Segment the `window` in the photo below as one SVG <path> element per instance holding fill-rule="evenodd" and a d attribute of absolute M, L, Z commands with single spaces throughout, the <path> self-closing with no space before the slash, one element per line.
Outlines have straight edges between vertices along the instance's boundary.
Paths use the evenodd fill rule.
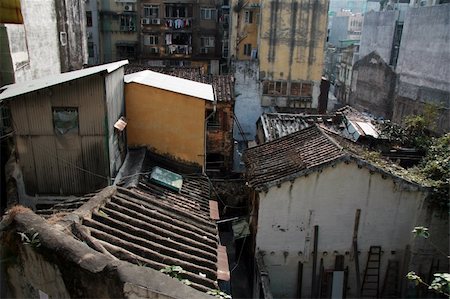
<path fill-rule="evenodd" d="M 214 20 L 214 22 L 217 18 L 217 13 L 216 9 L 212 8 L 201 8 L 200 15 L 201 19 L 204 20 Z"/>
<path fill-rule="evenodd" d="M 245 23 L 253 23 L 253 12 L 251 11 L 245 11 Z"/>
<path fill-rule="evenodd" d="M 88 27 L 92 27 L 92 12 L 90 11 L 86 11 L 86 26 Z"/>
<path fill-rule="evenodd" d="M 251 55 L 252 48 L 251 44 L 245 44 L 244 47 L 244 55 L 249 56 Z"/>
<path fill-rule="evenodd" d="M 187 8 L 186 6 L 180 5 L 165 5 L 165 7 L 166 17 L 171 18 L 184 18 L 188 17 Z"/>
<path fill-rule="evenodd" d="M 120 18 L 120 31 L 134 31 L 136 30 L 134 18 L 133 16 L 125 15 L 121 15 Z"/>
<path fill-rule="evenodd" d="M 201 37 L 201 47 L 206 47 L 206 48 L 210 47 L 214 47 L 215 45 L 215 38 L 213 37 Z"/>
<path fill-rule="evenodd" d="M 159 16 L 159 6 L 157 5 L 144 5 L 144 17 L 147 18 L 158 18 Z"/>
<path fill-rule="evenodd" d="M 283 81 L 264 81 L 263 84 L 263 95 L 283 96 L 288 94 L 287 93 L 287 82 Z"/>
<path fill-rule="evenodd" d="M 154 45 L 158 45 L 159 43 L 159 36 L 157 35 L 144 35 L 144 45 L 147 46 Z"/>
<path fill-rule="evenodd" d="M 53 122 L 56 135 L 74 134 L 78 134 L 78 109 L 71 107 L 66 107 L 56 108 L 51 109 L 53 110 Z"/>
<path fill-rule="evenodd" d="M 94 56 L 94 43 L 92 42 L 88 42 L 88 56 L 91 58 L 95 57 Z"/>
<path fill-rule="evenodd" d="M 312 84 L 310 83 L 302 82 L 293 82 L 291 83 L 290 94 L 292 96 L 302 97 L 305 98 L 311 98 L 312 96 Z"/>

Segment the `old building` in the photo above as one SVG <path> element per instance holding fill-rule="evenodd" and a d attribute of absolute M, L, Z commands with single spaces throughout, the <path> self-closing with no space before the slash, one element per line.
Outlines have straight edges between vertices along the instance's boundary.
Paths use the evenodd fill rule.
<path fill-rule="evenodd" d="M 9 297 L 37 297 L 46 295 L 53 298 L 73 297 L 132 298 L 208 298 L 206 292 L 216 290 L 230 278 L 225 247 L 221 245 L 216 221 L 219 220 L 217 202 L 210 199 L 211 192 L 208 180 L 204 175 L 190 175 L 186 177 L 174 172 L 168 159 L 164 161 L 164 167 L 147 156 L 144 155 L 134 167 L 135 172 L 129 167 L 124 174 L 129 182 L 121 186 L 110 186 L 81 200 L 64 201 L 49 210 L 38 211 L 39 216 L 21 207 L 14 208 L 2 224 L 2 246 L 9 249 L 2 252 L 2 259 L 14 261 L 6 264 Z M 34 239 L 26 244 L 24 236 Z M 140 156 L 142 151 L 137 151 L 135 157 Z M 66 216 L 60 215 L 63 210 Z M 138 173 L 148 173 L 142 176 Z"/>
<path fill-rule="evenodd" d="M 251 223 L 256 259 L 254 298 L 270 293 L 277 298 L 308 297 L 384 297 L 391 294 L 402 297 L 406 286 L 405 275 L 409 269 L 427 273 L 432 258 L 442 266 L 441 270 L 447 269 L 447 259 L 436 254 L 436 249 L 415 241 L 410 233 L 415 226 L 425 226 L 435 233 L 433 241 L 440 250 L 448 252 L 448 215 L 432 209 L 426 201 L 426 188 L 401 168 L 387 162 L 360 146 L 346 140 L 326 129 L 312 126 L 247 150 L 245 156 L 247 169 L 246 176 L 248 184 L 254 191 L 252 197 Z"/>
<path fill-rule="evenodd" d="M 232 18 L 231 27 L 232 25 L 230 44 L 230 52 L 233 59 L 240 60 L 250 60 L 258 58 L 259 28 L 260 24 L 260 12 L 261 4 L 259 0 L 244 1 L 234 0 L 232 3 Z"/>
<path fill-rule="evenodd" d="M 407 115 L 422 114 L 426 105 L 434 105 L 439 115 L 436 121 L 436 131 L 445 133 L 450 127 L 449 113 L 450 101 L 450 84 L 442 79 L 450 76 L 446 63 L 450 56 L 449 48 L 441 43 L 449 38 L 448 21 L 450 13 L 450 4 L 442 4 L 436 3 L 436 5 L 413 8 L 409 8 L 403 11 L 392 11 L 370 12 L 365 17 L 360 49 L 360 60 L 374 51 L 382 61 L 381 65 L 389 65 L 395 73 L 396 79 L 393 83 L 394 87 L 384 84 L 382 78 L 389 70 L 385 67 L 376 67 L 374 63 L 372 68 L 365 68 L 371 75 L 362 70 L 357 72 L 357 77 L 362 76 L 362 86 L 358 86 L 359 79 L 355 77 L 356 85 L 351 89 L 353 93 L 366 96 L 363 103 L 361 96 L 355 97 L 353 103 L 367 109 L 377 106 L 380 99 L 379 95 L 388 92 L 390 97 L 386 99 L 389 113 L 395 122 L 401 123 Z M 377 88 L 371 88 L 370 93 L 366 93 L 368 76 L 377 78 Z M 431 45 L 424 48 L 424 44 Z M 415 28 L 422 28 L 416 31 Z M 396 91 L 392 94 L 392 89 Z"/>
<path fill-rule="evenodd" d="M 101 56 L 100 40 L 100 36 L 101 32 L 99 28 L 100 24 L 99 5 L 98 1 L 85 1 L 86 17 L 86 33 L 87 39 L 88 61 L 88 65 L 96 65 L 100 64 L 103 60 Z"/>
<path fill-rule="evenodd" d="M 205 169 L 206 157 L 206 123 L 212 115 L 207 115 L 206 102 L 215 102 L 213 89 L 211 85 L 188 80 L 151 71 L 146 70 L 125 76 L 125 98 L 128 123 L 127 136 L 128 145 L 133 147 L 138 146 L 145 146 L 153 149 L 160 154 L 168 155 L 185 162 L 196 165 L 202 169 Z"/>
<path fill-rule="evenodd" d="M 353 70 L 355 63 L 358 59 L 359 55 L 359 44 L 353 44 L 341 49 L 337 61 L 337 79 L 335 82 L 335 95 L 338 100 L 343 104 L 349 104 L 350 102 L 351 90 L 353 74 Z"/>
<path fill-rule="evenodd" d="M 229 75 L 222 75 L 204 74 L 204 69 L 200 68 L 165 68 L 151 67 L 140 64 L 131 64 L 126 67 L 126 73 L 129 74 L 144 70 L 151 70 L 168 75 L 198 82 L 212 85 L 216 102 L 207 101 L 206 105 L 207 115 L 211 115 L 207 121 L 206 147 L 207 163 L 206 168 L 209 170 L 228 172 L 231 170 L 233 157 L 233 142 L 234 106 L 235 101 L 234 94 L 234 88 L 235 80 L 233 76 Z"/>
<path fill-rule="evenodd" d="M 22 11 L 23 23 L 10 24 L 7 20 L 0 24 L 0 62 L 1 66 L 0 73 L 0 86 L 17 82 L 21 82 L 59 73 L 80 69 L 87 63 L 87 51 L 84 6 L 84 1 L 76 0 L 64 5 L 59 1 L 50 0 L 37 2 L 29 0 L 16 1 L 15 4 L 20 3 L 18 9 Z M 6 11 L 6 7 L 2 7 L 2 11 Z"/>
<path fill-rule="evenodd" d="M 138 9 L 138 5 L 136 0 L 122 1 L 104 0 L 106 1 L 98 1 L 99 19 L 98 29 L 100 32 L 100 50 L 101 62 L 109 62 L 121 59 L 127 59 L 132 60 L 137 59 L 139 48 L 139 31 L 140 27 Z"/>
<path fill-rule="evenodd" d="M 363 20 L 363 15 L 360 13 L 353 13 L 349 11 L 345 12 L 339 12 L 335 17 L 334 15 L 333 20 L 328 38 L 328 43 L 334 46 L 339 46 L 341 41 L 348 40 L 352 40 L 359 41 L 361 35 Z"/>
<path fill-rule="evenodd" d="M 19 193 L 23 182 L 26 194 L 30 196 L 41 195 L 61 195 L 82 194 L 94 191 L 107 185 L 116 174 L 121 166 L 126 153 L 126 147 L 123 127 L 116 124 L 124 114 L 124 85 L 123 81 L 124 71 L 123 67 L 127 61 L 113 63 L 5 86 L 1 88 L 0 99 L 3 105 L 7 105 L 11 113 L 11 122 L 14 130 L 15 158 L 19 169 L 14 175 Z M 32 206 L 37 202 L 20 202 Z"/>
<path fill-rule="evenodd" d="M 409 9 L 406 14 L 402 32 L 396 71 L 398 78 L 397 90 L 393 110 L 393 120 L 400 123 L 407 115 L 415 115 L 424 111 L 424 107 L 428 104 L 436 106 L 438 110 L 438 118 L 436 122 L 436 128 L 440 133 L 450 131 L 450 84 L 448 78 L 450 78 L 450 68 L 445 66 L 450 59 L 450 49 L 445 41 L 450 39 L 450 30 L 448 30 L 448 21 L 450 17 L 450 3 L 445 4 Z M 426 48 L 422 45 L 431 45 Z"/>
<path fill-rule="evenodd" d="M 261 80 L 262 98 L 262 106 L 275 106 L 297 108 L 316 108 L 318 104 L 318 98 L 320 91 L 320 84 L 324 59 L 324 50 L 327 32 L 327 22 L 328 0 L 310 2 L 305 1 L 277 2 L 262 1 L 261 6 L 259 52 L 259 80 Z"/>
<path fill-rule="evenodd" d="M 395 88 L 397 79 L 397 75 L 391 66 L 383 60 L 377 52 L 372 52 L 356 62 L 353 67 L 353 84 L 351 88 L 351 95 L 349 104 L 361 110 L 365 110 L 375 115 L 388 119 L 392 119 L 393 107 L 393 99 L 395 95 Z"/>

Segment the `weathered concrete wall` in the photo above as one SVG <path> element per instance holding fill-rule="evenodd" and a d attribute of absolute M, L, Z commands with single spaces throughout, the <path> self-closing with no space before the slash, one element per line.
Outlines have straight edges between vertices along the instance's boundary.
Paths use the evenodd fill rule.
<path fill-rule="evenodd" d="M 23 0 L 21 4 L 24 21 L 24 25 L 9 24 L 5 24 L 6 29 L 9 41 L 15 82 L 21 82 L 42 77 L 48 75 L 56 74 L 61 72 L 59 53 L 59 34 L 57 28 L 57 17 L 55 11 L 55 0 L 49 0 L 37 1 L 29 0 Z"/>
<path fill-rule="evenodd" d="M 347 296 L 356 296 L 354 263 L 349 254 L 352 250 L 352 240 L 356 210 L 361 209 L 358 235 L 359 265 L 362 273 L 364 271 L 370 246 L 381 246 L 384 253 L 381 257 L 381 277 L 384 277 L 388 259 L 395 259 L 402 263 L 404 250 L 411 240 L 411 231 L 417 223 L 416 219 L 422 208 L 424 197 L 423 193 L 406 188 L 395 182 L 389 177 L 383 178 L 381 174 L 369 172 L 367 168 L 360 168 L 354 163 L 347 164 L 343 162 L 333 167 L 329 167 L 319 172 L 284 183 L 277 187 L 270 188 L 267 193 L 259 193 L 259 209 L 256 242 L 256 249 L 265 252 L 264 260 L 268 269 L 271 283 L 271 289 L 275 297 L 286 298 L 296 297 L 298 262 L 303 262 L 303 276 L 302 297 L 311 297 L 311 277 L 312 269 L 313 233 L 315 224 L 319 226 L 318 250 L 318 262 L 323 257 L 325 269 L 334 269 L 335 254 L 345 255 L 345 266 L 349 266 L 349 271 Z"/>
<path fill-rule="evenodd" d="M 320 81 L 322 75 L 322 71 L 324 60 L 324 49 L 327 32 L 328 6 L 328 0 L 314 1 L 299 0 L 295 1 L 277 0 L 273 1 L 263 0 L 261 4 L 260 49 L 259 53 L 260 65 L 260 79 L 275 80 L 316 80 Z"/>
<path fill-rule="evenodd" d="M 391 119 L 395 94 L 396 74 L 392 69 L 376 52 L 372 52 L 354 65 L 353 72 L 353 85 L 349 104 L 362 111 L 367 111 L 376 116 Z"/>
<path fill-rule="evenodd" d="M 256 122 L 262 113 L 258 76 L 258 61 L 236 61 L 233 66 L 235 70 L 234 74 L 235 80 L 235 91 L 234 93 L 236 97 L 235 108 L 235 116 L 238 120 L 242 128 L 244 137 L 235 123 L 233 130 L 233 136 L 235 140 L 242 141 L 245 139 L 250 140 L 254 140 L 256 133 Z"/>
<path fill-rule="evenodd" d="M 396 21 L 399 17 L 399 11 L 390 11 L 376 12 L 372 11 L 365 14 L 360 44 L 360 57 L 363 57 L 374 51 L 378 53 L 383 60 L 389 63 L 391 55 L 393 41 Z"/>
<path fill-rule="evenodd" d="M 424 103 L 431 103 L 441 107 L 446 108 L 441 115 L 441 131 L 448 131 L 450 127 L 448 115 L 450 111 L 450 69 L 447 64 L 450 60 L 450 49 L 449 45 L 450 35 L 450 4 L 416 8 L 412 8 L 407 11 L 403 31 L 400 48 L 400 52 L 396 70 L 398 74 L 398 79 L 397 93 L 399 98 L 410 99 L 412 102 L 402 101 L 407 104 L 405 108 L 398 104 L 395 110 L 395 121 L 401 121 L 406 115 L 421 112 L 420 106 Z"/>
<path fill-rule="evenodd" d="M 87 64 L 87 47 L 86 26 L 84 1 L 79 0 L 73 1 L 65 0 L 63 1 L 55 1 L 55 10 L 57 22 L 57 26 L 59 37 L 59 51 L 61 63 L 61 72 L 66 72 L 74 70 L 81 69 L 84 64 Z"/>

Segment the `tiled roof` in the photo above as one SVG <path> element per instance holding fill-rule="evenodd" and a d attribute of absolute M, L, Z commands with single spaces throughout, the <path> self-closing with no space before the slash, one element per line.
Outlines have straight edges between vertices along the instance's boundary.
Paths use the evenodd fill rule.
<path fill-rule="evenodd" d="M 119 187 L 107 202 L 96 211 L 92 212 L 92 217 L 83 219 L 83 226 L 88 229 L 92 237 L 99 241 L 102 246 L 115 257 L 132 263 L 146 266 L 159 270 L 167 266 L 180 266 L 187 272 L 182 276 L 191 282 L 193 287 L 202 291 L 206 291 L 217 288 L 217 276 L 218 234 L 216 224 L 210 219 L 208 201 L 202 190 L 197 190 L 192 181 L 186 180 L 185 185 L 190 186 L 180 194 L 150 183 L 142 182 L 138 188 L 127 189 Z"/>
<path fill-rule="evenodd" d="M 395 180 L 400 180 L 408 185 L 421 188 L 426 187 L 426 183 L 419 178 L 414 177 L 410 172 L 395 164 L 384 159 L 377 154 L 369 151 L 362 146 L 345 138 L 340 134 L 317 125 L 313 125 L 299 131 L 249 149 L 245 151 L 244 159 L 247 169 L 246 178 L 250 186 L 258 190 L 265 190 L 270 187 L 306 174 L 324 166 L 328 166 L 339 160 L 354 161 L 360 165 L 387 176 L 391 176 Z"/>
<path fill-rule="evenodd" d="M 153 67 L 149 66 L 133 64 L 126 66 L 125 73 L 129 74 L 145 70 L 149 70 L 194 81 L 207 84 L 212 84 L 217 101 L 222 102 L 233 102 L 234 98 L 233 93 L 234 79 L 232 75 L 220 75 L 202 74 L 200 68 L 173 68 Z"/>
<path fill-rule="evenodd" d="M 139 180 L 137 186 L 126 188 L 115 186 L 108 187 L 95 194 L 81 206 L 65 216 L 65 219 L 73 219 L 72 215 L 77 215 L 81 218 L 80 225 L 76 225 L 73 231 L 74 235 L 94 249 L 115 258 L 135 264 L 159 270 L 169 266 L 181 266 L 187 273 L 181 274 L 181 278 L 189 280 L 191 287 L 204 292 L 218 288 L 217 279 L 228 280 L 229 274 L 226 256 L 224 261 L 224 247 L 220 245 L 217 226 L 214 218 L 218 218 L 215 211 L 210 212 L 210 206 L 217 208 L 217 203 L 210 200 L 210 187 L 208 179 L 201 175 L 192 175 L 183 179 L 183 185 L 181 191 L 177 192 L 154 183 L 144 176 Z M 63 213 L 68 211 L 61 205 Z M 51 211 L 58 211 L 57 206 Z"/>
<path fill-rule="evenodd" d="M 246 164 L 247 171 L 246 176 L 250 186 L 258 188 L 268 184 L 282 182 L 284 178 L 288 177 L 305 170 L 345 155 L 345 153 L 341 147 L 320 129 L 314 125 L 291 134 L 261 145 L 248 149 L 245 153 L 244 159 Z"/>

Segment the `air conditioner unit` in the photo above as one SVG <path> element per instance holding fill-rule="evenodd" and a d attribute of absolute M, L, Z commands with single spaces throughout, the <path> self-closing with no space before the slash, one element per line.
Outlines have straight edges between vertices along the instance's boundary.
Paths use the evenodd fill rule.
<path fill-rule="evenodd" d="M 142 18 L 141 21 L 142 26 L 143 25 L 147 25 L 150 24 L 150 19 L 148 18 Z"/>
<path fill-rule="evenodd" d="M 156 25 L 160 25 L 160 19 L 156 18 L 152 19 L 151 20 L 151 24 Z"/>
<path fill-rule="evenodd" d="M 203 54 L 207 54 L 208 52 L 208 48 L 202 47 L 204 48 L 200 48 L 200 53 Z"/>
<path fill-rule="evenodd" d="M 131 4 L 128 4 L 124 5 L 124 11 L 133 11 L 133 5 Z"/>
<path fill-rule="evenodd" d="M 151 48 L 150 49 L 150 53 L 155 54 L 159 53 L 159 48 L 157 47 L 153 47 Z"/>

